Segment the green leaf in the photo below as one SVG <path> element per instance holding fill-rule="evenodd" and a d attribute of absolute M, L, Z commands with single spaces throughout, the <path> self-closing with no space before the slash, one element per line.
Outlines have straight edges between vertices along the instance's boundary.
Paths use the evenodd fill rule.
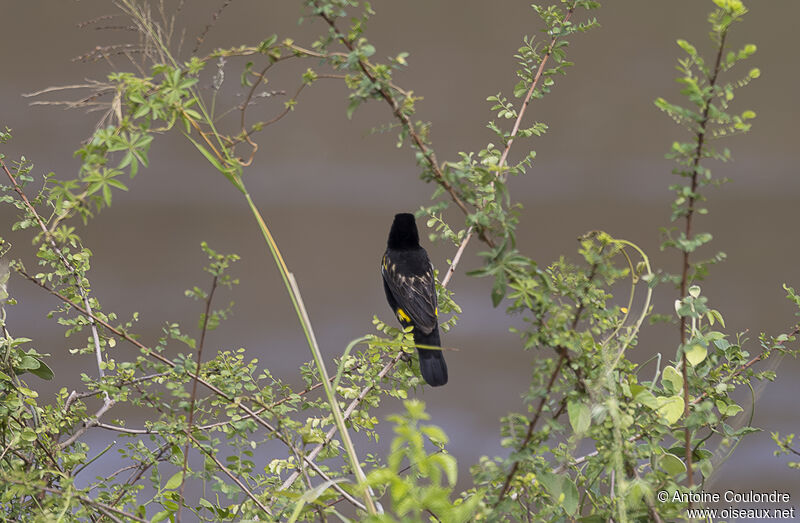
<path fill-rule="evenodd" d="M 29 369 L 31 373 L 37 376 L 42 379 L 46 380 L 50 380 L 54 377 L 54 373 L 52 370 L 45 362 L 38 358 L 35 359 L 39 362 L 38 368 L 33 369 Z"/>
<path fill-rule="evenodd" d="M 669 425 L 672 425 L 680 419 L 684 411 L 684 404 L 683 399 L 679 396 L 672 396 L 670 397 L 664 397 L 658 398 L 659 405 L 657 412 L 662 419 Z"/>
<path fill-rule="evenodd" d="M 40 365 L 40 361 L 30 355 L 25 355 L 17 366 L 17 368 L 24 371 L 38 369 Z"/>
<path fill-rule="evenodd" d="M 589 406 L 583 402 L 575 401 L 570 401 L 567 405 L 568 414 L 571 426 L 576 434 L 581 434 L 586 432 L 590 426 L 591 422 L 591 414 Z"/>
<path fill-rule="evenodd" d="M 660 467 L 674 478 L 683 473 L 687 470 L 686 466 L 682 460 L 673 454 L 666 453 L 660 458 L 659 463 Z"/>
<path fill-rule="evenodd" d="M 704 478 L 709 478 L 712 474 L 714 469 L 712 461 L 708 459 L 703 459 L 698 463 L 698 467 L 700 470 Z"/>
<path fill-rule="evenodd" d="M 659 403 L 655 396 L 649 391 L 645 389 L 635 394 L 634 399 L 638 403 L 647 407 L 654 410 L 658 408 Z"/>
<path fill-rule="evenodd" d="M 578 507 L 579 496 L 576 484 L 569 477 L 565 476 L 562 483 L 562 488 L 563 500 L 560 500 L 562 507 L 568 515 L 574 515 Z"/>
<path fill-rule="evenodd" d="M 502 272 L 498 272 L 495 279 L 491 293 L 491 297 L 494 308 L 498 306 L 505 296 L 506 290 L 506 280 L 505 276 Z"/>
<path fill-rule="evenodd" d="M 448 454 L 439 454 L 430 455 L 430 459 L 440 466 L 447 476 L 448 482 L 451 486 L 455 485 L 457 480 L 457 462 L 455 458 Z"/>
<path fill-rule="evenodd" d="M 677 394 L 681 393 L 683 386 L 683 379 L 680 373 L 672 366 L 668 366 L 664 368 L 662 375 L 662 385 L 665 389 Z"/>
<path fill-rule="evenodd" d="M 564 509 L 567 514 L 571 515 L 575 513 L 577 509 L 579 500 L 577 487 L 570 477 L 566 475 L 563 476 L 545 472 L 540 474 L 538 478 L 551 496 Z"/>
<path fill-rule="evenodd" d="M 685 40 L 681 39 L 677 39 L 677 43 L 685 52 L 691 56 L 696 56 L 697 52 L 696 48 L 691 44 Z"/>
<path fill-rule="evenodd" d="M 172 476 L 167 482 L 164 487 L 167 490 L 173 490 L 177 488 L 181 485 L 183 477 L 183 472 L 179 471 Z"/>
<path fill-rule="evenodd" d="M 187 137 L 203 155 L 215 168 L 221 172 L 226 172 L 226 170 L 221 163 L 217 157 L 215 156 L 202 145 L 196 141 L 190 136 L 187 135 Z"/>
<path fill-rule="evenodd" d="M 424 434 L 435 444 L 446 444 L 449 440 L 447 436 L 444 431 L 440 428 L 436 426 L 430 425 L 422 426 L 419 430 Z"/>
<path fill-rule="evenodd" d="M 684 350 L 687 360 L 693 367 L 701 363 L 706 359 L 707 353 L 707 348 L 700 344 L 693 344 Z"/>

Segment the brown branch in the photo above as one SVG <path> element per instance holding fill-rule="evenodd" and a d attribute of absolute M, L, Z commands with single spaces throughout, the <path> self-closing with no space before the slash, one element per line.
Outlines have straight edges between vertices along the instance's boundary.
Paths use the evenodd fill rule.
<path fill-rule="evenodd" d="M 136 378 L 119 382 L 119 385 L 132 385 L 138 383 L 155 379 L 169 375 L 169 373 L 165 372 L 163 373 L 159 373 L 143 376 Z M 97 395 L 102 393 L 102 391 L 90 391 L 79 393 L 73 391 L 68 398 L 67 402 L 65 405 L 65 411 L 68 410 L 69 405 L 76 399 L 80 399 Z"/>
<path fill-rule="evenodd" d="M 566 358 L 566 351 L 564 351 L 559 358 L 548 382 L 545 393 L 540 400 L 535 413 L 528 425 L 527 433 L 520 447 L 520 450 L 524 449 L 531 440 L 534 433 L 534 428 L 539 419 L 545 404 L 551 392 L 557 377 Z M 517 459 L 514 462 L 504 482 L 494 506 L 498 506 L 502 501 L 509 489 L 512 481 L 517 472 L 521 460 Z"/>
<path fill-rule="evenodd" d="M 532 96 L 542 76 L 546 62 L 551 55 L 558 38 L 554 37 L 551 41 L 535 75 L 521 107 L 500 159 L 496 176 L 501 177 L 506 163 L 509 152 L 519 130 L 523 118 L 527 108 L 531 101 Z M 470 226 L 467 230 L 466 236 L 462 241 L 452 262 L 444 278 L 448 281 L 456 269 L 462 253 L 475 231 L 474 227 Z M 572 15 L 574 11 L 574 6 L 568 10 L 563 22 L 566 23 Z M 486 241 L 487 238 L 481 231 L 480 238 L 490 246 L 493 247 L 492 243 Z"/>
<path fill-rule="evenodd" d="M 240 480 L 211 452 L 203 446 L 187 431 L 186 435 L 195 445 L 199 449 L 215 462 L 215 463 L 231 480 L 235 482 L 240 489 L 263 511 L 268 515 L 272 516 L 271 512 L 249 489 L 244 483 Z"/>
<path fill-rule="evenodd" d="M 685 226 L 685 237 L 687 241 L 691 238 L 692 220 L 695 211 L 696 193 L 698 186 L 698 171 L 703 154 L 703 149 L 712 101 L 715 95 L 714 91 L 721 63 L 727 31 L 722 33 L 713 73 L 709 80 L 709 97 L 706 101 L 697 134 L 697 145 L 693 161 L 691 184 L 691 191 L 688 199 Z M 688 488 L 692 488 L 694 484 L 691 438 L 691 431 L 687 424 L 684 430 L 684 441 Z M 688 361 L 684 350 L 681 355 L 682 365 L 683 391 L 684 401 L 684 418 L 688 419 L 690 412 L 690 407 L 688 375 Z M 680 285 L 680 296 L 682 300 L 687 294 L 690 266 L 689 251 L 684 250 L 683 254 L 682 273 Z M 686 343 L 687 316 L 682 316 L 680 320 L 680 340 L 682 348 Z M 688 506 L 691 508 L 691 501 Z"/>
<path fill-rule="evenodd" d="M 251 165 L 256 153 L 258 149 L 258 144 L 250 139 L 250 135 L 252 131 L 245 130 L 245 113 L 247 106 L 250 102 L 250 94 L 247 99 L 242 105 L 242 128 L 241 135 L 244 139 L 251 147 L 250 158 L 245 162 L 240 160 L 241 166 L 247 166 Z M 285 103 L 284 109 L 271 119 L 260 123 L 261 128 L 272 125 L 285 117 L 291 112 L 293 107 L 291 103 L 296 100 L 307 85 L 306 83 L 301 83 L 290 100 Z"/>
<path fill-rule="evenodd" d="M 532 438 L 535 426 L 540 418 L 544 405 L 548 398 L 554 385 L 556 379 L 565 361 L 571 368 L 571 360 L 567 347 L 559 346 L 555 349 L 559 353 L 559 357 L 556 367 L 550 377 L 545 393 L 541 398 L 534 416 L 529 423 L 527 434 L 519 448 L 520 452 L 526 447 Z M 513 478 L 517 472 L 519 466 L 520 460 L 515 460 L 508 474 L 498 497 L 495 507 L 502 501 L 509 489 Z M 585 309 L 584 301 L 579 299 L 577 307 L 570 326 L 570 330 L 575 330 Z M 592 282 L 596 275 L 599 264 L 595 263 L 591 267 L 589 275 L 587 279 L 587 286 Z M 588 390 L 585 385 L 582 373 L 577 369 L 573 369 L 580 385 L 585 391 Z M 563 412 L 564 402 L 553 417 L 556 418 Z"/>
<path fill-rule="evenodd" d="M 450 195 L 452 200 L 466 215 L 471 214 L 467 206 L 451 183 L 447 180 L 439 165 L 434 152 L 426 144 L 414 127 L 408 116 L 402 111 L 402 107 L 387 88 L 382 86 L 377 88 L 377 91 L 390 106 L 394 114 L 407 130 L 412 140 L 426 160 L 438 182 Z M 355 51 L 355 47 L 352 41 L 339 31 L 333 18 L 323 11 L 317 14 L 333 29 L 339 41 L 351 52 Z M 363 59 L 359 59 L 358 64 L 363 74 L 375 85 L 379 85 L 378 79 L 372 72 L 368 63 Z M 492 242 L 490 238 L 482 236 L 487 243 Z"/>
<path fill-rule="evenodd" d="M 112 407 L 115 405 L 115 401 L 110 399 L 106 399 L 103 404 L 93 417 L 84 421 L 82 425 L 73 435 L 63 442 L 58 445 L 59 450 L 63 450 L 71 445 L 83 434 L 92 427 L 97 426 L 101 417 Z"/>
<path fill-rule="evenodd" d="M 15 191 L 23 201 L 29 212 L 35 219 L 43 233 L 46 240 L 57 255 L 61 263 L 71 274 L 75 280 L 74 285 L 80 295 L 85 307 L 89 314 L 88 320 L 90 325 L 95 352 L 96 362 L 100 379 L 105 375 L 103 368 L 102 353 L 97 325 L 93 317 L 91 305 L 89 299 L 88 294 L 81 284 L 81 276 L 73 265 L 67 259 L 56 243 L 51 232 L 47 227 L 42 218 L 28 199 L 22 188 L 0 157 L 0 164 L 11 182 Z M 110 401 L 107 393 L 104 393 L 105 403 Z"/>
<path fill-rule="evenodd" d="M 336 427 L 332 426 L 326 434 L 324 441 L 316 446 L 305 458 L 307 462 L 311 463 L 326 445 L 329 444 L 336 432 Z M 347 408 L 342 414 L 344 419 L 347 420 L 357 407 L 374 387 L 374 385 L 369 385 L 363 389 L 357 398 L 353 400 Z M 401 351 L 384 366 L 378 374 L 376 378 L 376 383 L 382 379 L 394 366 L 402 357 L 404 353 Z M 284 490 L 289 488 L 299 476 L 299 472 L 296 471 L 281 485 L 280 490 Z"/>
<path fill-rule="evenodd" d="M 225 0 L 225 2 L 214 12 L 212 16 L 212 20 L 207 24 L 201 33 L 197 36 L 196 40 L 196 44 L 192 52 L 193 56 L 199 49 L 199 48 L 205 40 L 205 38 L 210 30 L 217 22 L 222 12 L 233 0 Z"/>
<path fill-rule="evenodd" d="M 282 436 L 279 431 L 250 408 L 230 396 L 211 383 L 202 378 L 196 373 L 192 373 L 187 370 L 187 374 L 221 398 L 234 405 L 257 423 L 276 436 L 278 440 L 285 444 L 291 449 L 293 444 Z M 175 369 L 176 364 L 171 360 L 147 347 L 137 340 L 121 330 L 115 328 L 99 317 L 93 316 L 98 323 L 117 336 L 131 343 L 148 355 Z M 81 306 L 71 301 L 57 291 L 48 287 L 25 272 L 20 268 L 15 269 L 24 277 L 78 310 L 84 314 L 88 314 Z M 367 387 L 362 392 L 350 405 L 343 415 L 346 420 L 373 387 Z M 328 479 L 327 475 L 313 461 L 313 457 L 303 456 L 304 459 L 314 471 L 322 477 Z M 379 373 L 378 377 L 382 378 L 400 358 L 402 353 L 397 356 Z M 333 426 L 325 443 L 328 443 L 337 429 Z M 81 434 L 91 426 L 97 426 L 90 420 L 84 425 L 91 424 L 82 429 Z M 322 445 L 316 449 L 315 457 L 321 449 Z M 337 485 L 332 485 L 336 490 L 342 489 Z M 71 443 L 77 438 L 73 436 Z M 191 435 L 187 434 L 189 438 L 193 439 Z"/>
<path fill-rule="evenodd" d="M 208 329 L 209 316 L 211 312 L 211 305 L 218 282 L 218 276 L 214 275 L 211 287 L 206 299 L 200 338 L 197 351 L 195 375 L 193 379 L 191 396 L 189 409 L 187 434 L 191 432 L 193 428 L 195 404 L 196 403 L 198 379 L 201 373 L 202 355 L 205 339 Z M 179 492 L 180 499 L 184 500 L 184 489 L 186 472 L 188 465 L 189 441 L 187 440 L 184 450 L 182 476 Z M 180 523 L 182 504 L 180 504 L 176 515 L 176 520 Z"/>
<path fill-rule="evenodd" d="M 137 468 L 128 478 L 125 482 L 125 486 L 129 486 L 135 484 L 149 468 L 160 461 L 165 452 L 173 445 L 169 441 L 162 446 L 154 456 L 152 460 L 148 462 L 142 462 L 134 468 Z M 120 501 L 125 494 L 124 485 L 112 504 L 115 505 L 120 502 Z M 124 470 L 118 470 L 114 475 L 121 473 Z"/>
<path fill-rule="evenodd" d="M 101 512 L 106 516 L 119 521 L 110 514 L 116 514 L 133 521 L 146 523 L 146 520 L 140 518 L 130 513 L 124 511 L 113 506 L 95 500 L 87 496 L 71 494 L 84 504 L 92 507 Z M 66 497 L 66 493 L 62 490 L 52 488 L 38 485 L 28 482 L 24 482 L 11 478 L 5 477 L 3 480 L 11 483 L 28 487 L 32 487 L 44 492 L 64 497 Z"/>

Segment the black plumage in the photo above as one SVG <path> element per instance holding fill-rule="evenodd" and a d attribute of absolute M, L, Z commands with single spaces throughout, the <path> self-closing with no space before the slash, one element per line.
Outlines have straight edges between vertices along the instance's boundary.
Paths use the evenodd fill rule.
<path fill-rule="evenodd" d="M 418 232 L 413 214 L 402 213 L 396 215 L 389 234 L 386 250 L 382 260 L 381 269 L 386 296 L 390 306 L 403 327 L 413 326 L 414 342 L 419 345 L 441 346 L 438 322 L 438 306 L 433 267 L 425 249 L 420 246 Z M 420 371 L 426 382 L 432 386 L 440 386 L 446 384 L 448 380 L 447 367 L 441 350 L 418 348 Z"/>

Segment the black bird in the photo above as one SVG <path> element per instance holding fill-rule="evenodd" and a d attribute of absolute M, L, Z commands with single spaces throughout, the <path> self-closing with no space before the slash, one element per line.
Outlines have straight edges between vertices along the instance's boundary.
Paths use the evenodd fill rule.
<path fill-rule="evenodd" d="M 413 214 L 401 213 L 395 215 L 388 239 L 387 248 L 382 259 L 381 270 L 386 296 L 390 306 L 403 327 L 413 326 L 414 343 L 441 347 L 438 322 L 438 306 L 433 267 L 425 249 L 420 246 L 418 232 Z M 426 382 L 432 386 L 440 386 L 446 384 L 448 380 L 447 367 L 441 350 L 418 348 L 420 371 Z"/>

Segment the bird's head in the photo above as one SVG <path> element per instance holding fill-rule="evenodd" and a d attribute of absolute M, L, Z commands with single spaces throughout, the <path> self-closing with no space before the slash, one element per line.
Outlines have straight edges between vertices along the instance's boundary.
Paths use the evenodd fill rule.
<path fill-rule="evenodd" d="M 389 248 L 394 249 L 410 248 L 419 246 L 419 237 L 414 215 L 409 213 L 400 213 L 395 215 L 394 220 L 389 235 L 387 244 Z"/>

